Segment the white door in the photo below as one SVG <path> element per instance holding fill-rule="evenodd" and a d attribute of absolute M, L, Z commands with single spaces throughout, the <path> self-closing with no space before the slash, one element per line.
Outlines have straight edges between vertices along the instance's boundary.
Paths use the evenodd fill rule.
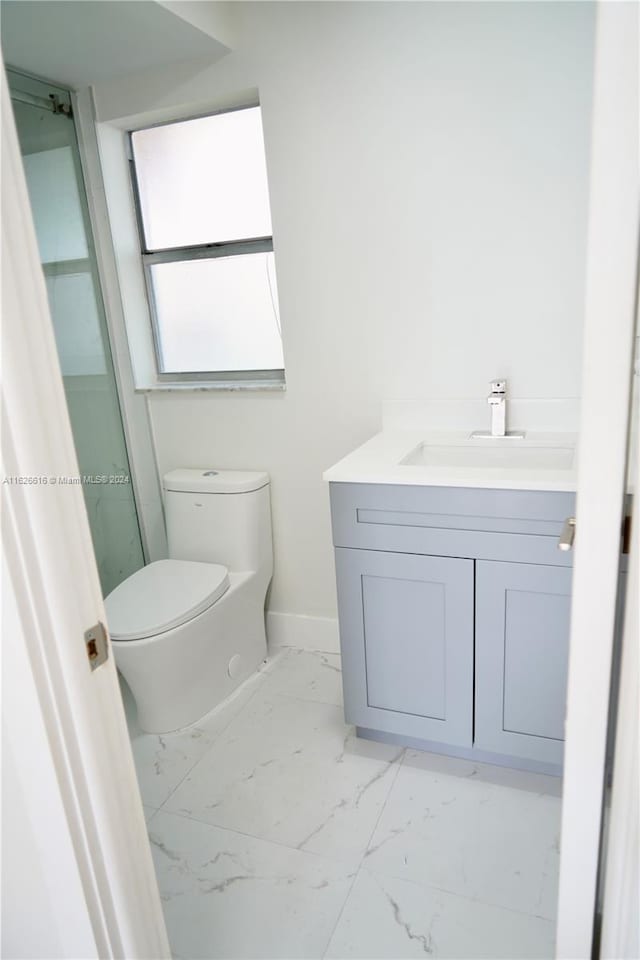
<path fill-rule="evenodd" d="M 4 627 L 3 650 L 3 726 L 4 754 L 2 955 L 14 958 L 164 958 L 170 956 L 113 658 L 92 669 L 84 631 L 106 619 L 81 486 L 64 480 L 79 476 L 34 230 L 4 73 L 0 68 L 2 103 L 2 191 L 3 447 L 2 518 Z"/>
<path fill-rule="evenodd" d="M 632 362 L 639 220 L 638 117 L 638 4 L 599 3 L 597 14 L 584 354 L 575 551 L 566 728 L 565 770 L 556 956 L 585 959 L 592 956 L 610 686 L 624 492 Z"/>

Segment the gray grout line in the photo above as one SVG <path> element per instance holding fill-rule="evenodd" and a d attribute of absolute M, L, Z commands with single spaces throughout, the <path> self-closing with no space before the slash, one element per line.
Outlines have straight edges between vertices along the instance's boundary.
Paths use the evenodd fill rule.
<path fill-rule="evenodd" d="M 269 663 L 252 678 L 256 680 L 256 689 L 243 706 L 230 718 L 228 723 L 217 733 L 214 739 L 204 752 L 188 769 L 183 776 L 174 786 L 157 810 L 164 810 L 165 805 L 184 782 L 216 745 L 221 737 L 229 728 L 244 712 L 262 690 L 269 677 L 276 669 L 280 661 L 285 661 L 290 650 L 298 648 L 286 648 L 282 651 L 284 655 L 274 657 L 274 661 Z M 310 701 L 300 697 L 291 696 L 290 699 L 302 700 L 304 702 L 315 702 L 338 707 L 342 704 L 333 704 L 318 700 Z M 289 697 L 288 694 L 274 691 L 273 696 Z"/>
<path fill-rule="evenodd" d="M 330 934 L 327 940 L 325 948 L 322 953 L 322 960 L 324 960 L 328 951 L 345 909 L 356 881 L 360 873 L 362 866 L 362 861 L 355 872 L 354 876 L 347 892 L 344 900 Z"/>
<path fill-rule="evenodd" d="M 365 865 L 366 851 L 358 869 L 358 875 L 363 868 L 368 873 L 375 874 L 419 887 L 435 890 L 447 895 L 494 908 L 501 909 L 520 916 L 525 916 L 551 923 L 556 923 L 556 918 L 550 918 L 525 910 L 519 910 L 478 898 L 469 896 L 428 883 L 424 883 L 413 880 L 405 876 L 399 876 L 390 872 L 378 870 L 371 870 Z M 392 784 L 369 840 L 368 849 L 372 838 L 386 808 L 392 791 L 401 768 L 406 761 L 409 748 L 405 748 Z M 501 790 L 503 785 L 496 784 Z M 510 786 L 504 789 L 512 789 Z"/>
<path fill-rule="evenodd" d="M 297 694 L 292 694 L 285 691 L 273 691 L 272 696 L 278 696 L 306 703 L 317 703 L 323 705 L 332 706 L 342 710 L 343 708 L 343 703 L 335 703 L 334 701 L 322 700 L 315 698 L 304 697 Z"/>
<path fill-rule="evenodd" d="M 260 683 L 256 682 L 256 690 L 242 707 L 230 718 L 228 723 L 217 733 L 214 739 L 204 752 L 188 769 L 180 780 L 171 790 L 157 810 L 161 810 L 187 778 L 205 758 L 232 724 L 241 716 L 262 690 L 268 678 L 278 665 L 277 663 L 271 663 L 256 675 L 255 679 L 260 678 Z M 316 703 L 331 706 L 341 709 L 344 705 L 316 699 L 310 700 L 306 698 L 274 690 L 270 696 L 277 696 L 309 703 Z M 287 652 L 291 649 L 296 648 L 287 648 Z M 283 661 L 287 657 L 282 657 Z"/>
<path fill-rule="evenodd" d="M 361 862 L 360 867 L 363 864 L 370 846 L 373 837 L 385 810 L 391 794 L 395 785 L 398 776 L 406 755 L 406 749 L 402 751 L 402 755 L 397 763 L 397 768 L 380 811 L 369 837 Z"/>
<path fill-rule="evenodd" d="M 178 789 L 193 772 L 198 765 L 204 760 L 233 723 L 242 716 L 245 711 L 263 689 L 268 678 L 277 668 L 279 660 L 286 661 L 288 652 L 301 648 L 287 647 L 289 648 L 281 648 L 284 656 L 274 658 L 274 662 L 267 664 L 255 677 L 260 679 L 260 683 L 256 682 L 256 690 L 242 707 L 230 718 L 228 723 L 217 733 L 214 739 L 204 752 L 186 771 L 183 776 L 174 786 L 159 806 L 154 809 L 166 812 L 172 812 L 164 809 L 166 805 Z M 295 700 L 307 703 L 316 703 L 343 709 L 343 704 L 337 704 L 322 700 L 314 700 L 274 690 L 271 696 Z M 402 763 L 406 754 L 405 750 L 398 766 Z M 305 653 L 315 653 L 311 651 L 301 650 Z M 194 818 L 188 818 L 200 822 L 207 823 Z M 146 800 L 142 799 L 143 805 Z"/>
<path fill-rule="evenodd" d="M 348 861 L 326 854 L 320 854 L 314 851 L 302 850 L 297 846 L 292 846 L 281 841 L 267 838 L 236 829 L 211 823 L 186 814 L 172 811 L 156 811 L 156 813 L 161 812 L 166 816 L 186 820 L 216 830 L 235 835 L 261 843 L 273 845 L 290 852 L 294 852 L 336 864 L 348 869 L 353 864 Z M 360 865 L 357 866 L 355 873 L 359 871 Z"/>
<path fill-rule="evenodd" d="M 297 647 L 293 645 L 283 645 L 279 647 L 273 647 L 274 651 L 279 650 L 291 650 L 296 651 L 299 653 L 305 653 L 313 655 L 328 655 L 341 657 L 341 649 L 336 649 L 328 650 L 313 648 Z"/>
<path fill-rule="evenodd" d="M 175 816 L 216 829 L 226 830 L 249 838 L 268 843 L 272 843 L 288 850 L 300 850 L 299 845 L 292 845 L 276 840 L 214 823 L 183 812 L 162 809 L 180 784 L 175 789 L 165 801 L 161 807 L 157 808 L 155 812 L 161 812 L 166 815 Z M 384 802 L 370 834 L 364 851 L 358 865 L 357 873 L 363 863 L 373 835 L 384 810 L 390 793 L 395 783 L 405 753 L 403 750 L 403 755 L 397 762 L 397 767 Z M 301 852 L 343 864 L 347 861 L 327 854 L 319 854 L 313 851 L 303 850 Z M 394 765 L 394 761 L 375 761 L 390 766 Z M 181 783 L 190 774 L 186 774 Z"/>
<path fill-rule="evenodd" d="M 179 788 L 195 769 L 205 758 L 218 742 L 222 736 L 236 720 L 240 717 L 253 701 L 257 695 L 264 682 L 256 683 L 256 689 L 243 706 L 230 718 L 228 723 L 222 727 L 216 735 L 211 743 L 203 753 L 188 769 L 180 780 L 176 784 L 157 809 L 167 812 L 163 809 L 165 805 Z M 266 672 L 266 670 L 257 675 L 260 677 Z"/>
<path fill-rule="evenodd" d="M 397 764 L 397 768 L 379 814 L 376 820 L 368 839 L 367 844 L 355 874 L 335 923 L 332 930 L 322 955 L 323 960 L 326 956 L 345 909 L 350 896 L 356 881 L 363 867 L 370 844 L 386 807 L 389 798 L 394 786 L 407 751 L 403 750 L 402 756 Z"/>
<path fill-rule="evenodd" d="M 426 882 L 420 882 L 405 876 L 399 876 L 390 872 L 383 871 L 379 869 L 375 870 L 369 868 L 363 862 L 358 869 L 358 874 L 362 870 L 373 877 L 392 880 L 421 889 L 436 891 L 449 897 L 507 912 L 514 915 L 542 921 L 548 923 L 556 923 L 556 917 L 551 918 L 526 910 L 521 910 L 501 904 L 464 894 Z"/>

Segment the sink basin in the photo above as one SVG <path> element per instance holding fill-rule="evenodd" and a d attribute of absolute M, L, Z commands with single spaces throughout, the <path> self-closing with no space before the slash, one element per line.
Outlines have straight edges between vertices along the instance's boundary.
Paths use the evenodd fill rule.
<path fill-rule="evenodd" d="M 554 447 L 536 446 L 516 441 L 482 441 L 469 441 L 459 445 L 434 445 L 423 443 L 411 451 L 399 464 L 405 466 L 450 467 L 551 470 L 570 469 L 573 463 L 574 451 L 573 447 Z"/>

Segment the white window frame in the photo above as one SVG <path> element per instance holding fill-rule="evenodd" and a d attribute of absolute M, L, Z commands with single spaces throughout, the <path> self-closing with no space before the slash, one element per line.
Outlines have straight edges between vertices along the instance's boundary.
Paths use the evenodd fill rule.
<path fill-rule="evenodd" d="M 239 106 L 220 109 L 205 114 L 140 126 L 127 132 L 127 151 L 146 292 L 150 315 L 156 377 L 159 385 L 207 383 L 225 385 L 253 385 L 281 388 L 285 385 L 285 368 L 238 370 L 177 372 L 164 370 L 161 340 L 158 321 L 158 313 L 151 273 L 153 265 L 191 261 L 273 252 L 273 236 L 250 237 L 239 240 L 185 245 L 159 249 L 148 248 L 146 241 L 138 176 L 133 149 L 133 136 L 136 132 L 162 126 L 167 126 L 260 107 L 259 102 L 252 102 Z"/>

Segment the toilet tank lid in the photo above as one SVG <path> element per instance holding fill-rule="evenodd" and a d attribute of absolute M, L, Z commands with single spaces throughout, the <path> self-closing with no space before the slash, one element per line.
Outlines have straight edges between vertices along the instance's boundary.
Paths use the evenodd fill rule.
<path fill-rule="evenodd" d="M 199 469 L 176 469 L 165 474 L 163 484 L 165 491 L 170 491 L 221 494 L 245 493 L 257 490 L 269 484 L 269 477 L 266 472 L 256 471 L 243 471 L 221 470 L 206 467 Z"/>

